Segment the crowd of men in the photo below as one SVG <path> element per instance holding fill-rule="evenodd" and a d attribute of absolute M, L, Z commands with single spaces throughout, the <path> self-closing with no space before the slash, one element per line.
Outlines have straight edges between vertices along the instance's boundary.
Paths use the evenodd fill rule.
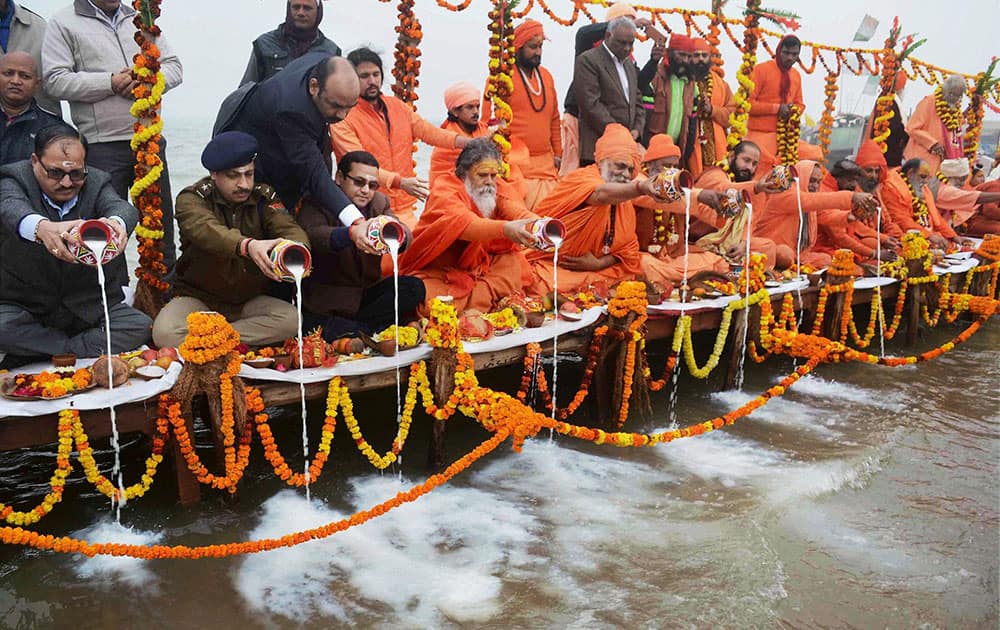
<path fill-rule="evenodd" d="M 114 352 L 144 344 L 177 345 L 185 336 L 188 313 L 211 309 L 225 314 L 250 347 L 278 343 L 297 331 L 296 309 L 271 260 L 272 250 L 291 240 L 310 248 L 314 268 L 302 287 L 307 327 L 322 326 L 326 339 L 377 332 L 393 321 L 397 300 L 384 255 L 368 238 L 375 222 L 391 216 L 405 224 L 397 297 L 401 317 L 424 314 L 430 298 L 449 294 L 458 310 L 490 311 L 504 296 L 548 294 L 555 286 L 567 293 L 641 277 L 668 289 L 701 270 L 725 273 L 749 250 L 766 254 L 769 267 L 827 266 L 835 249 L 850 248 L 860 264 L 896 256 L 903 232 L 919 230 L 939 249 L 967 234 L 1000 233 L 1000 183 L 982 181 L 992 166 L 964 159 L 963 135 L 942 122 L 934 94 L 921 101 L 886 153 L 867 138 L 853 158 L 826 165 L 818 147 L 798 141 L 797 179 L 789 188 L 772 168 L 780 162 L 778 131 L 804 111 L 797 37 L 781 39 L 774 58 L 756 66 L 747 136 L 731 150 L 725 144 L 735 97 L 721 69 L 712 65 L 708 42 L 678 34 L 665 37 L 624 2 L 609 6 L 606 22 L 584 26 L 577 34 L 573 77 L 561 113 L 555 80 L 543 64 L 543 24 L 529 19 L 516 25 L 509 154 L 500 154 L 490 102 L 475 85 L 459 80 L 443 94 L 447 117 L 438 125 L 421 117 L 404 101 L 383 93 L 383 59 L 373 48 L 359 48 L 346 55 L 321 30 L 322 0 L 288 0 L 284 22 L 256 39 L 240 87 L 223 101 L 201 162 L 208 174 L 172 198 L 167 171 L 160 178 L 169 300 L 154 320 L 124 304 L 125 262 L 120 256 L 105 267 Z M 108 223 L 120 253 L 137 222 L 137 211 L 127 200 L 134 177 L 131 59 L 139 50 L 132 36 L 135 10 L 118 0 L 78 0 L 46 21 L 13 0 L 0 0 L 0 353 L 5 368 L 55 354 L 99 355 L 106 345 L 96 270 L 77 262 L 75 227 L 90 218 Z M 667 168 L 685 169 L 695 177 L 689 203 L 661 197 L 653 180 Z M 567 228 L 556 269 L 530 228 L 541 217 L 559 218 Z M 183 66 L 164 37 L 157 39 L 167 91 L 182 83 Z M 942 98 L 951 107 L 961 105 L 966 82 L 954 76 L 943 83 Z M 416 140 L 434 147 L 428 174 L 417 173 L 412 151 Z M 723 213 L 724 200 L 734 191 L 751 199 L 753 212 Z M 632 52 L 640 31 L 655 42 L 641 67 Z M 62 119 L 61 100 L 67 102 L 72 125 Z M 174 252 L 175 208 L 181 255 Z"/>

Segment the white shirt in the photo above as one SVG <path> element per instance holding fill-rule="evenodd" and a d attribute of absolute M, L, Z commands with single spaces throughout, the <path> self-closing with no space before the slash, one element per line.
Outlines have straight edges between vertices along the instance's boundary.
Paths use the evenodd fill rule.
<path fill-rule="evenodd" d="M 629 88 L 628 76 L 624 65 L 610 50 L 607 46 L 606 42 L 602 42 L 602 46 L 611 57 L 615 65 L 620 81 L 626 102 L 631 103 L 632 99 L 632 95 Z"/>

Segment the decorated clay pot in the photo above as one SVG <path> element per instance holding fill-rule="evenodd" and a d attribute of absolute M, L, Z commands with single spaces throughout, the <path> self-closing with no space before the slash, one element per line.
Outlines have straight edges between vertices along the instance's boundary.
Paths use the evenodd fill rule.
<path fill-rule="evenodd" d="M 667 168 L 658 175 L 654 177 L 652 182 L 655 195 L 661 199 L 672 201 L 680 200 L 683 196 L 683 189 L 690 189 L 693 183 L 693 178 L 689 171 L 673 168 Z"/>
<path fill-rule="evenodd" d="M 390 253 L 390 243 L 398 243 L 398 247 L 402 248 L 404 242 L 406 237 L 404 228 L 398 220 L 388 216 L 381 215 L 369 222 L 368 231 L 366 235 L 370 245 L 380 254 L 386 254 Z"/>
<path fill-rule="evenodd" d="M 459 333 L 462 339 L 468 341 L 480 341 L 488 339 L 492 337 L 494 332 L 493 325 L 487 320 L 478 311 L 472 310 L 468 310 L 459 318 L 458 323 Z"/>
<path fill-rule="evenodd" d="M 737 216 L 745 210 L 751 199 L 749 194 L 746 190 L 728 189 L 721 200 L 720 207 L 720 213 L 723 217 L 730 218 Z"/>
<path fill-rule="evenodd" d="M 525 314 L 526 316 L 525 327 L 530 328 L 537 328 L 543 326 L 545 319 L 545 313 L 541 311 L 529 311 Z"/>
<path fill-rule="evenodd" d="M 534 236 L 536 243 L 535 248 L 542 250 L 551 249 L 560 244 L 564 241 L 566 234 L 565 224 L 561 220 L 550 218 L 542 218 L 533 222 L 528 226 L 528 230 Z"/>
<path fill-rule="evenodd" d="M 118 255 L 118 246 L 114 239 L 114 233 L 110 225 L 98 220 L 86 220 L 70 231 L 70 235 L 76 238 L 80 243 L 70 246 L 70 251 L 80 263 L 96 267 L 97 259 L 94 251 L 101 252 L 101 264 L 105 264 Z"/>
<path fill-rule="evenodd" d="M 772 183 L 783 191 L 788 189 L 791 185 L 793 180 L 798 177 L 797 171 L 793 165 L 779 165 L 774 166 L 770 174 L 770 179 Z"/>
<path fill-rule="evenodd" d="M 270 257 L 274 272 L 285 281 L 294 283 L 297 273 L 302 277 L 307 276 L 311 269 L 311 253 L 305 245 L 294 241 L 282 240 L 271 250 Z"/>

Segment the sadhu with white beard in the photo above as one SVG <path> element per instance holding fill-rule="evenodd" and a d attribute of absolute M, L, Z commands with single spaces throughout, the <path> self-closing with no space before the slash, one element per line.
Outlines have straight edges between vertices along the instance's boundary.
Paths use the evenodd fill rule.
<path fill-rule="evenodd" d="M 419 312 L 426 314 L 433 297 L 451 295 L 458 313 L 471 309 L 487 313 L 503 297 L 525 289 L 531 278 L 531 271 L 521 248 L 536 242 L 525 226 L 538 217 L 527 210 L 521 197 L 500 175 L 502 171 L 501 156 L 495 144 L 489 138 L 479 138 L 470 142 L 457 157 L 454 174 L 445 172 L 436 179 L 414 232 L 414 241 L 400 259 L 400 272 L 423 279 L 426 288 L 427 302 Z"/>
<path fill-rule="evenodd" d="M 639 163 L 638 148 L 629 130 L 615 122 L 606 126 L 604 133 L 595 145 L 595 164 L 575 170 L 563 178 L 535 210 L 541 215 L 560 219 L 565 224 L 567 235 L 560 249 L 558 285 L 560 292 L 573 292 L 586 289 L 593 284 L 608 284 L 640 276 L 665 285 L 676 279 L 677 275 L 670 262 L 640 252 L 636 229 L 636 211 L 631 200 L 644 196 L 655 196 L 651 178 L 633 180 Z M 553 289 L 553 262 L 551 252 L 530 252 L 528 256 L 535 274 L 534 293 L 547 293 Z M 704 191 L 697 199 L 718 206 L 718 196 L 712 191 Z"/>

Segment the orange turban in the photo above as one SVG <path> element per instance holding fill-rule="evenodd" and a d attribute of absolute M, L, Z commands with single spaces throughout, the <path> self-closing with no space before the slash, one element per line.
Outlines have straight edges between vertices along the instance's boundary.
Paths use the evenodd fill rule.
<path fill-rule="evenodd" d="M 619 123 L 613 123 L 606 126 L 603 135 L 596 141 L 594 154 L 597 164 L 606 159 L 628 161 L 635 165 L 638 158 L 638 152 L 636 143 L 629 130 Z"/>
<path fill-rule="evenodd" d="M 860 167 L 865 168 L 881 167 L 884 173 L 888 167 L 885 157 L 878 145 L 871 139 L 865 139 L 859 149 L 855 161 Z"/>
<path fill-rule="evenodd" d="M 624 16 L 635 18 L 637 17 L 637 12 L 631 5 L 625 2 L 616 2 L 609 7 L 607 11 L 605 21 L 609 22 L 616 18 Z"/>
<path fill-rule="evenodd" d="M 894 93 L 898 93 L 905 88 L 907 81 L 907 77 L 904 71 L 898 71 L 896 75 L 894 89 Z"/>
<path fill-rule="evenodd" d="M 669 135 L 660 133 L 653 135 L 650 139 L 648 148 L 643 158 L 644 163 L 670 157 L 681 158 L 681 151 L 674 143 L 672 139 Z"/>
<path fill-rule="evenodd" d="M 469 82 L 459 82 L 446 89 L 444 93 L 444 100 L 446 108 L 449 111 L 453 109 L 469 103 L 480 101 L 480 92 L 478 88 Z"/>
<path fill-rule="evenodd" d="M 709 44 L 706 39 L 700 38 L 693 38 L 693 52 L 711 52 L 711 48 Z"/>
<path fill-rule="evenodd" d="M 542 24 L 536 20 L 528 19 L 521 23 L 514 29 L 513 36 L 513 45 L 515 49 L 519 49 L 535 37 L 540 36 L 544 39 L 545 37 Z"/>
<path fill-rule="evenodd" d="M 670 38 L 668 48 L 680 52 L 694 52 L 695 49 L 694 44 L 694 40 L 688 36 L 677 33 L 673 33 Z"/>

